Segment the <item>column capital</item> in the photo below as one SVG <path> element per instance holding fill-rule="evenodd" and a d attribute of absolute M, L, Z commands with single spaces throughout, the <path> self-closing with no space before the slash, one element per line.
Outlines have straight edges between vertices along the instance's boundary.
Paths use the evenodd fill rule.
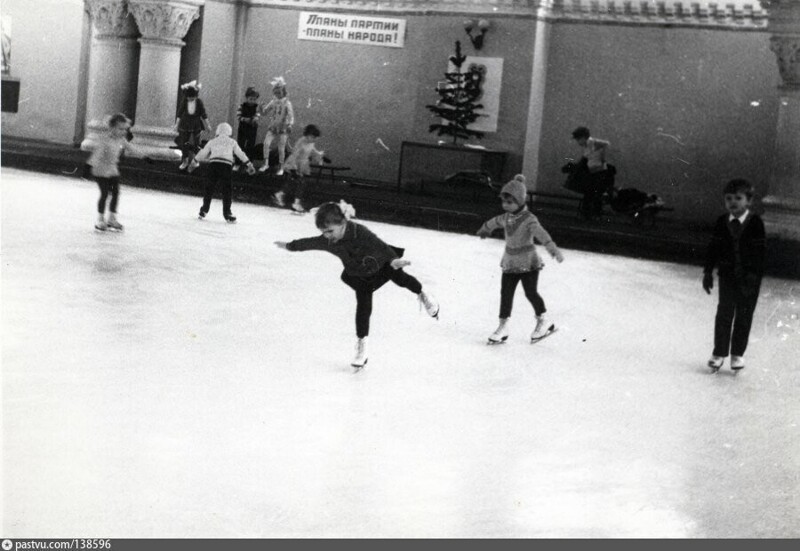
<path fill-rule="evenodd" d="M 85 8 L 91 18 L 95 31 L 95 38 L 130 38 L 136 36 L 137 30 L 130 17 L 127 8 L 126 0 L 85 0 Z"/>
<path fill-rule="evenodd" d="M 761 2 L 769 11 L 768 31 L 771 35 L 770 42 L 770 50 L 774 52 L 776 56 L 780 75 L 786 88 L 800 88 L 800 0 L 761 0 Z"/>
<path fill-rule="evenodd" d="M 800 34 L 794 36 L 788 35 L 773 35 L 770 39 L 770 50 L 774 52 L 777 58 L 779 72 L 785 88 L 796 89 L 800 89 Z"/>
<path fill-rule="evenodd" d="M 199 9 L 204 4 L 204 0 L 128 0 L 128 10 L 133 14 L 143 39 L 147 41 L 161 42 L 171 44 L 183 45 L 182 39 L 186 34 L 194 21 L 199 18 Z"/>

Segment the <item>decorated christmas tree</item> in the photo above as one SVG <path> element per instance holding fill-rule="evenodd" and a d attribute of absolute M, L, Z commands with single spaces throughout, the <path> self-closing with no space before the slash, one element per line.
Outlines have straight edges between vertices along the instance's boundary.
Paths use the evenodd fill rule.
<path fill-rule="evenodd" d="M 429 132 L 438 132 L 437 136 L 448 135 L 453 136 L 453 143 L 457 144 L 458 138 L 467 139 L 471 137 L 482 138 L 485 133 L 469 129 L 468 126 L 476 121 L 478 117 L 485 116 L 474 111 L 483 108 L 482 104 L 476 102 L 482 93 L 483 73 L 477 69 L 462 72 L 462 66 L 467 57 L 461 54 L 461 42 L 455 41 L 455 54 L 449 58 L 455 70 L 444 73 L 447 80 L 436 87 L 440 98 L 435 105 L 425 106 L 437 117 L 446 121 L 429 125 Z"/>

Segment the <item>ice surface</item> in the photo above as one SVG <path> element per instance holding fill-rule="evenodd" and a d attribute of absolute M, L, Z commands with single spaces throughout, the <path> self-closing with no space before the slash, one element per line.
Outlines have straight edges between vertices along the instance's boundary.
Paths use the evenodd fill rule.
<path fill-rule="evenodd" d="M 389 283 L 375 295 L 369 365 L 356 375 L 348 365 L 355 347 L 353 292 L 339 280 L 339 259 L 321 252 L 292 253 L 275 248 L 272 242 L 317 234 L 312 218 L 258 205 L 233 204 L 239 224 L 225 224 L 217 198 L 207 221 L 196 220 L 201 198 L 122 187 L 119 210 L 125 233 L 100 233 L 93 229 L 97 188 L 91 181 L 2 169 L 2 537 L 588 537 L 800 537 L 799 282 L 766 279 L 757 310 L 744 372 L 734 378 L 728 368 L 713 376 L 704 365 L 710 353 L 716 298 L 702 292 L 699 268 L 566 250 L 563 265 L 549 259 L 540 279 L 540 291 L 559 332 L 534 346 L 527 342 L 535 318 L 519 288 L 507 345 L 485 345 L 498 320 L 501 241 L 365 221 L 385 241 L 406 248 L 409 269 L 442 304 L 439 322 L 419 311 L 414 295 Z"/>

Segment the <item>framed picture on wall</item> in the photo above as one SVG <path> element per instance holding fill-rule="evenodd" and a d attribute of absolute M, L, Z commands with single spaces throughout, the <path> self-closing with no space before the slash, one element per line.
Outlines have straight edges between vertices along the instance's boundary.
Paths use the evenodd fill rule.
<path fill-rule="evenodd" d="M 475 101 L 484 105 L 481 110 L 475 111 L 482 115 L 473 123 L 469 125 L 468 129 L 485 132 L 496 132 L 498 120 L 502 80 L 503 58 L 498 58 L 467 56 L 461 68 L 463 73 L 477 71 L 482 74 L 482 93 Z M 457 68 L 449 62 L 448 72 L 454 72 Z"/>

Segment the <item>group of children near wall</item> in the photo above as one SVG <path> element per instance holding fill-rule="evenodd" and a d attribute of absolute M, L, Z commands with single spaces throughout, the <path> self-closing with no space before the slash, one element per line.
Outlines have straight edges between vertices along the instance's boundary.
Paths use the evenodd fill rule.
<path fill-rule="evenodd" d="M 703 288 L 709 295 L 714 285 L 713 271 L 718 270 L 719 298 L 715 320 L 714 347 L 707 365 L 716 373 L 730 353 L 730 368 L 737 372 L 745 367 L 744 357 L 764 270 L 766 240 L 763 220 L 751 210 L 755 189 L 746 179 L 733 179 L 722 189 L 726 212 L 717 219 L 704 263 Z M 275 241 L 276 246 L 291 251 L 321 250 L 336 255 L 345 267 L 340 279 L 356 293 L 356 353 L 350 365 L 358 370 L 368 362 L 367 338 L 369 334 L 373 293 L 389 281 L 414 293 L 431 317 L 438 318 L 440 305 L 418 280 L 402 269 L 411 263 L 402 258 L 404 250 L 387 244 L 364 226 L 351 220 L 355 213 L 351 206 L 342 201 L 338 203 L 325 203 L 315 210 L 315 223 L 322 235 L 290 241 Z M 505 249 L 500 265 L 502 270 L 498 327 L 488 338 L 489 345 L 507 342 L 515 290 L 520 282 L 536 316 L 536 323 L 529 339 L 534 344 L 556 331 L 556 325 L 547 319 L 545 303 L 538 291 L 539 276 L 544 264 L 536 249 L 537 241 L 560 263 L 563 255 L 549 234 L 527 207 L 527 188 L 524 175 L 517 175 L 500 190 L 500 201 L 504 213 L 488 220 L 478 230 L 477 235 L 484 239 L 502 228 L 505 238 Z M 223 184 L 223 213 L 227 222 L 236 222 L 231 210 L 230 178 L 236 158 L 244 164 L 251 175 L 256 171 L 243 149 L 255 143 L 254 124 L 259 115 L 252 108 L 254 95 L 250 94 L 239 112 L 240 124 L 237 141 L 231 138 L 232 128 L 227 122 L 218 125 L 215 137 L 191 157 L 185 155 L 181 167 L 188 169 L 195 163 L 209 161 L 209 181 L 199 215 L 202 220 L 208 213 L 214 186 Z M 131 148 L 130 121 L 123 113 L 110 117 L 108 135 L 94 148 L 88 163 L 100 189 L 97 230 L 122 229 L 116 217 L 119 188 L 119 158 L 124 151 Z M 316 152 L 314 141 L 319 135 L 318 129 L 310 124 L 288 158 L 283 160 L 282 169 L 305 173 L 309 157 Z M 192 136 L 198 126 L 178 118 L 176 126 L 188 143 L 196 143 L 199 137 Z M 280 129 L 288 130 L 291 125 L 273 126 L 270 122 L 268 140 L 280 139 Z M 190 108 L 182 105 L 181 110 L 193 116 L 205 112 L 201 102 Z M 111 197 L 109 218 L 105 220 L 106 201 Z M 287 191 L 281 190 L 275 196 L 281 204 Z M 276 93 L 276 100 L 286 99 L 284 94 Z M 291 112 L 283 106 L 273 111 Z"/>
<path fill-rule="evenodd" d="M 221 187 L 223 196 L 223 215 L 227 222 L 235 222 L 236 218 L 230 210 L 231 182 L 231 173 L 245 166 L 249 175 L 257 173 L 250 159 L 256 155 L 257 135 L 262 122 L 266 129 L 263 145 L 264 162 L 257 172 L 266 172 L 269 168 L 270 152 L 273 142 L 276 142 L 278 163 L 276 176 L 286 176 L 282 187 L 271 198 L 277 206 L 286 206 L 288 197 L 294 198 L 290 208 L 299 212 L 305 212 L 303 201 L 306 184 L 305 179 L 311 172 L 311 162 L 319 164 L 327 161 L 323 151 L 316 150 L 315 143 L 322 133 L 316 125 L 310 124 L 305 127 L 301 137 L 292 145 L 288 142 L 295 120 L 293 105 L 287 96 L 286 83 L 282 76 L 271 81 L 273 98 L 263 107 L 259 103 L 260 93 L 250 86 L 245 93 L 245 100 L 237 109 L 238 130 L 236 140 L 231 139 L 232 129 L 228 122 L 217 125 L 214 138 L 205 144 L 201 142 L 202 131 L 211 131 L 207 112 L 199 95 L 201 85 L 195 81 L 181 85 L 183 96 L 180 103 L 174 129 L 178 135 L 177 142 L 183 154 L 179 171 L 193 172 L 203 162 L 208 162 L 209 166 L 205 199 L 198 217 L 204 218 L 208 213 L 210 199 L 217 187 Z"/>

